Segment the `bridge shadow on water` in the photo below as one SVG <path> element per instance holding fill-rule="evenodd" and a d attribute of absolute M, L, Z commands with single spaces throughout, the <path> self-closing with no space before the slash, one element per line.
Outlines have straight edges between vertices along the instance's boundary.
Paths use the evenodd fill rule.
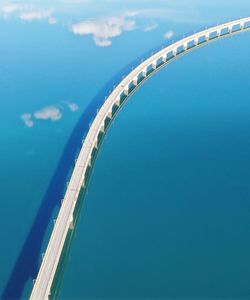
<path fill-rule="evenodd" d="M 152 52 L 160 51 L 160 47 L 155 47 L 129 64 L 119 72 L 110 80 L 104 86 L 91 101 L 81 116 L 74 129 L 64 149 L 54 174 L 50 182 L 34 220 L 30 230 L 18 256 L 16 262 L 2 294 L 0 299 L 19 299 L 21 298 L 28 280 L 36 278 L 39 271 L 43 241 L 54 211 L 60 207 L 60 199 L 62 199 L 64 195 L 65 184 L 74 165 L 76 157 L 81 146 L 83 137 L 85 136 L 89 128 L 89 124 L 94 118 L 97 110 L 101 105 L 112 87 L 120 81 L 123 75 L 127 75 L 130 71 L 132 66 L 135 66 L 139 64 L 142 58 L 148 58 Z"/>
<path fill-rule="evenodd" d="M 108 82 L 103 87 L 91 101 L 81 116 L 74 129 L 65 147 L 62 155 L 44 196 L 27 237 L 17 258 L 16 262 L 2 294 L 0 299 L 20 299 L 22 296 L 28 280 L 35 279 L 38 273 L 41 259 L 42 245 L 43 241 L 54 211 L 60 207 L 60 199 L 63 198 L 65 190 L 65 184 L 68 178 L 70 172 L 75 163 L 75 159 L 81 146 L 82 140 L 86 134 L 89 128 L 89 124 L 94 118 L 97 110 L 102 104 L 105 98 L 109 93 L 110 89 L 121 80 L 122 76 L 129 73 L 133 65 L 138 65 L 142 58 L 148 57 L 151 51 L 159 50 L 159 47 L 145 53 L 142 57 L 138 58 L 124 68 L 119 72 Z"/>

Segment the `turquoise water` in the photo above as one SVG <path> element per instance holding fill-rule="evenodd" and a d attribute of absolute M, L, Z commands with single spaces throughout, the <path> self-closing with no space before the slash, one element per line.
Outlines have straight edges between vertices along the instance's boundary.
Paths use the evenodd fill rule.
<path fill-rule="evenodd" d="M 100 151 L 91 180 L 62 284 L 60 299 L 202 299 L 206 298 L 221 299 L 248 299 L 250 295 L 249 285 L 250 275 L 249 253 L 250 249 L 250 212 L 249 159 L 250 143 L 249 60 L 244 54 L 250 42 L 249 33 L 211 44 L 206 47 L 182 57 L 152 78 L 133 95 L 110 129 Z"/>
<path fill-rule="evenodd" d="M 106 138 L 99 154 L 86 198 L 62 285 L 61 298 L 99 298 L 202 297 L 205 290 L 204 297 L 248 297 L 249 267 L 247 254 L 249 249 L 248 220 L 249 204 L 249 142 L 249 64 L 247 53 L 249 46 L 249 34 L 244 34 L 209 46 L 180 59 L 146 83 L 133 97 L 116 120 Z M 0 298 L 28 298 L 52 229 L 68 179 L 88 125 L 106 95 L 129 69 L 154 49 L 172 41 L 163 38 L 164 33 L 173 30 L 175 39 L 209 25 L 245 15 L 250 6 L 247 0 L 234 3 L 222 1 L 215 6 L 203 0 L 187 4 L 179 0 L 173 4 L 151 1 L 127 3 L 118 0 L 110 6 L 104 1 L 80 3 L 41 1 L 30 1 L 33 10 L 53 8 L 57 23 L 51 27 L 46 19 L 29 21 L 19 20 L 19 10 L 8 16 L 1 15 L 4 2 L 0 2 L 0 114 L 2 125 L 0 131 L 0 183 L 1 197 Z M 91 36 L 76 36 L 70 29 L 70 25 L 86 19 L 115 16 L 120 17 L 133 10 L 141 10 L 140 14 L 130 17 L 137 23 L 135 28 L 111 39 L 112 43 L 109 47 L 98 47 Z M 37 112 L 46 116 L 43 110 L 51 106 L 61 113 L 52 120 L 35 118 Z M 33 127 L 27 127 L 20 117 L 24 114 L 32 114 Z M 70 111 L 69 103 L 77 105 L 79 110 Z M 153 31 L 144 30 L 157 24 Z"/>
<path fill-rule="evenodd" d="M 0 50 L 0 108 L 0 114 L 2 123 L 1 132 L 1 179 L 0 188 L 2 193 L 1 210 L 2 243 L 0 249 L 0 290 L 3 298 L 13 298 L 28 297 L 32 287 L 32 279 L 35 278 L 53 226 L 53 220 L 58 213 L 60 202 L 63 197 L 66 184 L 81 144 L 81 140 L 98 107 L 113 86 L 131 66 L 131 62 L 157 45 L 163 42 L 161 31 L 156 36 L 151 32 L 147 34 L 141 31 L 131 32 L 131 42 L 142 35 L 141 41 L 136 43 L 137 47 L 124 48 L 130 42 L 130 36 L 120 39 L 110 48 L 104 48 L 96 47 L 91 38 L 85 39 L 79 38 L 70 33 L 68 29 L 61 25 L 50 27 L 42 22 L 24 23 L 9 18 L 1 19 L 0 32 L 3 41 Z M 61 119 L 57 121 L 33 119 L 35 125 L 29 129 L 20 118 L 25 113 L 33 114 L 47 106 L 54 106 L 61 109 L 63 115 Z M 67 107 L 68 102 L 76 103 L 80 109 L 73 113 Z M 122 59 L 115 54 L 121 50 Z"/>

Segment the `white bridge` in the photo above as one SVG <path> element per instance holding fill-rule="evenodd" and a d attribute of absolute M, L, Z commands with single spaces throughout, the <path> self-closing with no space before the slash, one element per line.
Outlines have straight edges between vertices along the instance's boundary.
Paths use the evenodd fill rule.
<path fill-rule="evenodd" d="M 179 56 L 190 51 L 195 48 L 208 43 L 214 40 L 241 32 L 246 31 L 250 29 L 250 17 L 247 17 L 210 28 L 185 38 L 161 50 L 150 57 L 133 70 L 122 80 L 105 101 L 96 116 L 87 134 L 78 157 L 63 201 L 41 265 L 37 278 L 34 282 L 34 284 L 30 299 L 37 300 L 49 299 L 51 292 L 51 288 L 58 266 L 68 231 L 73 228 L 73 218 L 75 207 L 79 197 L 80 190 L 86 185 L 87 177 L 87 171 L 93 161 L 93 156 L 98 148 L 101 136 L 104 134 L 108 124 L 112 119 L 120 107 L 136 88 L 152 74 Z"/>

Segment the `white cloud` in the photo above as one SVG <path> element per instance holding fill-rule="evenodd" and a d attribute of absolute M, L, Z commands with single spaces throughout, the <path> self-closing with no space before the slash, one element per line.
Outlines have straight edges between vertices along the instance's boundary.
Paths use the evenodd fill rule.
<path fill-rule="evenodd" d="M 29 113 L 25 113 L 27 114 L 22 114 L 20 117 L 27 127 L 33 127 L 34 123 L 32 120 L 32 115 Z"/>
<path fill-rule="evenodd" d="M 68 103 L 68 107 L 72 112 L 76 112 L 79 108 L 79 106 L 75 103 Z"/>
<path fill-rule="evenodd" d="M 111 45 L 112 43 L 113 42 L 109 39 L 103 39 L 98 37 L 94 37 L 95 44 L 98 46 L 102 47 L 106 47 Z"/>
<path fill-rule="evenodd" d="M 2 5 L 0 5 L 1 9 L 2 12 L 5 18 L 14 16 L 18 18 L 23 21 L 40 21 L 45 20 L 51 25 L 52 25 L 56 24 L 57 20 L 56 19 L 53 15 L 55 10 L 51 8 L 45 9 L 38 8 L 32 4 L 17 2 L 13 3 L 9 3 Z"/>
<path fill-rule="evenodd" d="M 40 109 L 33 113 L 26 113 L 21 115 L 20 117 L 27 127 L 33 127 L 35 123 L 35 120 L 48 120 L 53 122 L 58 121 L 63 117 L 63 111 L 66 106 L 67 106 L 70 111 L 74 113 L 75 112 L 79 109 L 79 107 L 76 103 L 72 102 L 63 101 L 62 104 L 54 105 L 47 106 Z"/>
<path fill-rule="evenodd" d="M 34 113 L 34 117 L 37 119 L 48 120 L 50 120 L 54 122 L 60 120 L 62 117 L 62 112 L 58 107 L 54 106 L 49 106 L 41 109 Z"/>
<path fill-rule="evenodd" d="M 19 4 L 13 3 L 11 4 L 7 4 L 5 5 L 0 9 L 4 12 L 2 13 L 9 14 L 10 14 L 19 9 Z"/>
<path fill-rule="evenodd" d="M 134 20 L 126 18 L 124 15 L 119 17 L 111 17 L 90 21 L 86 21 L 75 24 L 74 23 L 71 27 L 72 32 L 77 35 L 92 35 L 96 45 L 101 47 L 110 46 L 112 43 L 111 39 L 121 35 L 123 31 L 130 31 L 135 29 L 136 24 Z"/>
<path fill-rule="evenodd" d="M 20 10 L 23 9 L 24 5 L 20 3 L 8 3 L 4 5 L 1 8 L 1 9 L 3 13 L 6 17 L 14 13 L 15 12 Z"/>
<path fill-rule="evenodd" d="M 44 20 L 49 20 L 51 17 L 53 13 L 53 10 L 51 9 L 47 9 L 49 10 L 33 10 L 21 12 L 19 16 L 20 19 L 25 21 Z"/>
<path fill-rule="evenodd" d="M 170 31 L 165 32 L 164 34 L 164 38 L 167 39 L 171 39 L 173 37 L 174 33 L 171 29 Z"/>
<path fill-rule="evenodd" d="M 147 26 L 143 29 L 144 32 L 148 32 L 153 30 L 157 28 L 158 26 L 158 24 L 154 23 L 156 24 L 152 24 Z"/>

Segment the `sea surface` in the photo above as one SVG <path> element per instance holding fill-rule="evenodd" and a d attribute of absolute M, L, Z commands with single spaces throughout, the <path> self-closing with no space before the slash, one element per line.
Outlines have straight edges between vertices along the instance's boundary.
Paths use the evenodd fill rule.
<path fill-rule="evenodd" d="M 250 299 L 250 182 L 249 154 L 250 150 L 250 103 L 249 99 L 250 85 L 250 61 L 245 54 L 250 43 L 250 34 L 246 34 L 213 43 L 178 59 L 145 83 L 132 97 L 112 125 L 101 148 L 96 162 L 70 254 L 61 289 L 60 299 L 245 299 Z"/>
<path fill-rule="evenodd" d="M 250 165 L 249 161 L 250 145 L 250 63 L 249 59 L 250 33 L 244 33 L 206 46 L 180 58 L 151 78 L 133 95 L 114 121 L 105 138 L 97 158 L 83 205 L 61 284 L 60 299 L 102 299 L 243 298 L 250 299 L 250 217 Z M 83 138 L 96 111 L 115 84 L 135 65 L 162 46 L 205 27 L 246 15 L 249 5 L 248 1 L 229 2 L 224 0 L 215 5 L 208 1 L 193 1 L 188 5 L 183 1 L 176 1 L 173 8 L 167 3 L 159 2 L 154 10 L 155 1 L 126 3 L 118 0 L 112 7 L 102 0 L 96 5 L 64 2 L 53 9 L 56 24 L 44 18 L 26 21 L 20 17 L 24 6 L 7 15 L 0 14 L 0 117 L 1 121 L 0 136 L 1 245 L 0 250 L 0 298 L 28 299 L 53 227 L 53 219 L 57 216 L 62 198 Z M 111 39 L 111 45 L 101 48 L 91 36 L 74 35 L 69 25 L 90 18 L 99 20 L 100 16 L 104 18 L 117 16 L 119 20 L 130 18 L 137 22 L 133 30 L 123 30 L 121 34 Z M 33 10 L 52 8 L 52 1 L 29 1 Z M 164 15 L 158 12 L 168 10 L 172 13 Z M 148 9 L 155 14 L 148 16 Z M 0 11 L 4 7 L 0 0 Z"/>

